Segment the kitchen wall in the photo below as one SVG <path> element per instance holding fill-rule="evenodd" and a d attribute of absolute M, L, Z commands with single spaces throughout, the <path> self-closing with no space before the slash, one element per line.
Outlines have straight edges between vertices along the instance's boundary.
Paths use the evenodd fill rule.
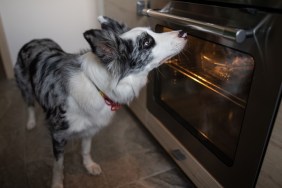
<path fill-rule="evenodd" d="M 136 11 L 136 6 L 137 0 L 104 0 L 104 12 L 106 16 L 113 18 L 119 21 L 124 23 L 128 26 L 131 27 L 144 26 L 148 26 L 147 20 L 146 17 L 142 16 L 137 16 Z"/>
<path fill-rule="evenodd" d="M 147 18 L 144 16 L 138 16 L 136 13 L 136 5 L 138 1 L 138 0 L 103 0 L 104 4 L 104 14 L 107 16 L 114 18 L 119 21 L 123 22 L 130 27 L 141 27 L 139 26 L 149 27 L 149 23 Z M 169 1 L 170 0 L 140 0 L 145 2 L 146 6 L 149 4 L 154 5 L 154 7 L 159 7 L 160 9 L 164 7 Z"/>
<path fill-rule="evenodd" d="M 1 11 L 0 14 L 0 63 L 3 69 L 3 70 L 0 74 L 1 74 L 1 78 L 5 80 L 7 78 L 11 79 L 14 76 L 12 63 L 9 50 L 8 47 L 6 37 L 5 35 L 3 26 L 1 16 Z"/>
<path fill-rule="evenodd" d="M 34 38 L 51 38 L 58 42 L 66 52 L 77 52 L 81 49 L 89 48 L 83 37 L 82 33 L 89 28 L 98 27 L 97 16 L 103 12 L 102 7 L 102 0 L 46 0 L 0 0 L 0 14 L 7 43 L 7 47 L 11 57 L 12 64 L 15 65 L 17 54 L 22 45 Z"/>

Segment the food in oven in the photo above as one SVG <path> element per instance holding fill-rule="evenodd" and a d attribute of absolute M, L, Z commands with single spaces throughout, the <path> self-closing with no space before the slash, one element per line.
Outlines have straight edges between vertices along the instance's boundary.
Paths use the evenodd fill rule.
<path fill-rule="evenodd" d="M 252 73 L 254 66 L 254 61 L 252 57 L 230 49 L 228 48 L 223 48 L 217 45 L 209 43 L 206 43 L 200 56 L 201 62 L 201 67 L 203 71 L 216 79 L 223 81 L 228 81 L 232 82 L 233 81 L 240 82 L 240 80 L 244 80 L 249 77 Z"/>

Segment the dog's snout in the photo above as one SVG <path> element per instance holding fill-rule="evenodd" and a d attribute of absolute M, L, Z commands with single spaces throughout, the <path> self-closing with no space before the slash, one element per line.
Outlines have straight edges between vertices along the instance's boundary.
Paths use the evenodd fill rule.
<path fill-rule="evenodd" d="M 178 37 L 181 38 L 187 39 L 188 37 L 187 33 L 185 31 L 181 30 L 180 32 L 179 30 Z"/>

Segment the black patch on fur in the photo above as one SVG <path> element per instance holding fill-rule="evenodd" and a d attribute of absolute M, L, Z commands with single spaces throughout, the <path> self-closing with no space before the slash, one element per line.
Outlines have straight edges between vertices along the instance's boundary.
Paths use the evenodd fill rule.
<path fill-rule="evenodd" d="M 136 43 L 134 44 L 132 40 L 124 40 L 114 33 L 108 30 L 96 30 L 92 29 L 85 32 L 84 35 L 85 38 L 89 43 L 94 54 L 96 54 L 112 74 L 120 79 L 121 79 L 129 74 L 134 73 L 138 71 L 142 71 L 145 66 L 153 59 L 151 51 L 155 44 L 154 38 L 145 32 L 136 37 Z"/>
<path fill-rule="evenodd" d="M 52 134 L 52 139 L 53 149 L 53 153 L 56 160 L 59 160 L 60 156 L 61 158 L 64 152 L 64 146 L 65 146 L 67 142 L 66 139 L 63 138 L 59 136 L 58 137 L 56 133 L 54 134 Z"/>
<path fill-rule="evenodd" d="M 155 45 L 155 41 L 153 37 L 148 34 L 148 33 L 145 32 L 143 33 L 139 36 L 138 35 L 137 42 L 138 48 L 140 51 L 143 50 L 148 50 L 152 49 Z"/>
<path fill-rule="evenodd" d="M 34 99 L 36 98 L 39 103 L 43 108 L 46 113 L 46 118 L 49 123 L 49 129 L 53 138 L 54 154 L 56 158 L 63 152 L 63 147 L 65 143 L 65 136 L 61 132 L 69 128 L 69 126 L 65 118 L 66 108 L 66 101 L 68 94 L 68 80 L 72 73 L 78 71 L 80 66 L 80 61 L 77 61 L 78 55 L 65 53 L 58 44 L 49 39 L 42 39 L 38 40 L 33 40 L 23 46 L 19 52 L 17 62 L 14 68 L 16 80 L 24 99 L 29 106 L 34 106 Z"/>
<path fill-rule="evenodd" d="M 100 58 L 103 63 L 107 65 L 108 64 L 116 59 L 118 55 L 117 46 L 117 45 L 121 42 L 117 41 L 121 39 L 119 38 L 112 33 L 107 31 L 97 30 L 92 29 L 87 31 L 84 34 L 85 39 L 87 40 L 90 45 L 93 52 Z"/>

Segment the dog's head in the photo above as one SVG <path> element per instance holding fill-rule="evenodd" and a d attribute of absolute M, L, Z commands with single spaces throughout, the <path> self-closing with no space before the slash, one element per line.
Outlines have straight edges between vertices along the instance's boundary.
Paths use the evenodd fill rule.
<path fill-rule="evenodd" d="M 175 31 L 164 33 L 156 33 L 147 28 L 143 28 L 141 27 L 130 29 L 125 25 L 106 17 L 101 16 L 97 18 L 101 24 L 101 30 L 96 29 L 92 29 L 85 32 L 84 36 L 90 45 L 92 50 L 106 67 L 112 75 L 120 79 L 132 73 L 146 73 L 162 64 L 166 60 L 179 53 L 184 47 L 187 41 L 187 33 L 180 31 Z"/>

